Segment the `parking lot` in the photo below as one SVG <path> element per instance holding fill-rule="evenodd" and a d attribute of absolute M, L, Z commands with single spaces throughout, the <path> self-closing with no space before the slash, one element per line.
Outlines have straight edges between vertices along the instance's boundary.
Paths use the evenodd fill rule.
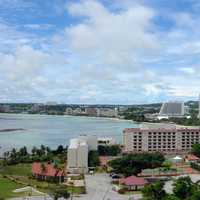
<path fill-rule="evenodd" d="M 111 180 L 111 178 L 106 174 L 96 174 L 94 175 L 86 175 L 85 180 L 86 178 L 86 186 L 87 194 L 79 197 L 75 197 L 72 199 L 77 200 L 137 200 L 141 199 L 141 195 L 137 194 L 133 195 L 121 195 L 116 192 L 112 190 L 112 185 L 110 184 Z"/>

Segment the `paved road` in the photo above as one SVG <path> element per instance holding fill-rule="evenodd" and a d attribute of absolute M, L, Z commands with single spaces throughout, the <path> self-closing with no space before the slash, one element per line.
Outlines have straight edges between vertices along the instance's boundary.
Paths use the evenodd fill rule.
<path fill-rule="evenodd" d="M 134 195 L 134 198 L 133 195 L 129 196 L 130 195 L 121 195 L 116 192 L 112 190 L 112 186 L 110 183 L 111 179 L 110 178 L 107 174 L 96 174 L 94 175 L 86 175 L 85 179 L 86 181 L 86 186 L 87 194 L 79 197 L 75 197 L 72 199 L 77 200 L 139 200 L 141 197 L 141 195 Z"/>
<path fill-rule="evenodd" d="M 111 180 L 109 176 L 106 174 L 97 174 L 93 175 L 86 175 L 85 178 L 86 182 L 86 186 L 87 194 L 82 195 L 77 197 L 78 196 L 74 196 L 73 199 L 74 200 L 139 200 L 141 199 L 141 195 L 137 194 L 129 196 L 130 195 L 121 195 L 116 192 L 112 190 L 112 185 L 110 184 Z M 45 198 L 41 196 L 40 197 L 36 197 L 20 198 L 15 198 L 11 200 L 52 200 L 52 198 L 48 197 Z"/>

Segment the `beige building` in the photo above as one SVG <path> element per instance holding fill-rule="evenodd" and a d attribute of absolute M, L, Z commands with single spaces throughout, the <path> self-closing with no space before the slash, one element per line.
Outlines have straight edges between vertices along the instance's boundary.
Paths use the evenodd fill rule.
<path fill-rule="evenodd" d="M 144 123 L 138 128 L 128 128 L 123 131 L 123 135 L 124 151 L 127 152 L 153 152 L 157 151 L 165 153 L 177 153 L 186 152 L 190 150 L 191 150 L 192 145 L 196 143 L 200 143 L 200 127 L 192 127 L 180 126 L 173 124 L 160 124 L 162 123 L 156 124 Z"/>
<path fill-rule="evenodd" d="M 78 139 L 76 138 L 70 140 L 70 144 L 68 150 L 67 168 L 67 172 L 74 173 L 87 173 L 88 169 L 88 146 L 86 142 Z"/>

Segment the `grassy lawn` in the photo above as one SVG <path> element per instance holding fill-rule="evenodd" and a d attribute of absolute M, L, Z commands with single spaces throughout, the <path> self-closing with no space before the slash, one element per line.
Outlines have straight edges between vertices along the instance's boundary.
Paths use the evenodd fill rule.
<path fill-rule="evenodd" d="M 23 176 L 27 176 L 31 175 L 31 164 L 16 164 L 18 165 L 13 165 L 7 166 L 0 168 L 0 174 L 5 175 L 14 175 Z"/>
<path fill-rule="evenodd" d="M 0 177 L 0 197 L 3 198 L 10 198 L 19 196 L 19 194 L 16 194 L 12 192 L 12 191 L 21 187 L 22 187 L 22 186 L 11 181 L 5 178 Z"/>
<path fill-rule="evenodd" d="M 31 164 L 16 164 L 18 165 L 13 165 L 2 167 L 0 169 L 0 177 L 2 177 L 1 180 L 4 181 L 4 187 L 8 187 L 8 193 L 10 193 L 10 192 L 18 187 L 18 188 L 23 187 L 30 185 L 30 186 L 38 188 L 38 190 L 43 192 L 47 192 L 49 188 L 49 186 L 53 186 L 56 184 L 53 184 L 45 182 L 41 182 L 31 178 Z M 13 181 L 9 180 L 10 179 L 3 177 L 6 176 L 14 179 L 21 183 L 21 182 L 25 184 L 24 185 L 18 184 Z M 1 198 L 2 185 L 1 181 L 0 184 L 0 196 Z M 17 195 L 15 194 L 11 194 L 15 196 Z M 10 187 L 11 185 L 11 189 L 9 189 Z M 6 195 L 7 197 L 7 194 Z"/>
<path fill-rule="evenodd" d="M 47 193 L 51 192 L 52 188 L 55 188 L 56 184 L 54 183 L 50 183 L 43 181 L 39 181 L 31 177 L 31 164 L 16 164 L 18 165 L 14 165 L 6 166 L 4 167 L 0 166 L 0 197 L 7 198 L 15 197 L 20 195 L 21 196 L 25 195 L 26 196 L 28 195 L 26 194 L 18 194 L 12 193 L 13 190 L 27 186 L 31 186 L 42 192 Z M 84 192 L 84 188 L 75 188 L 67 187 L 70 193 L 73 189 L 73 193 L 75 193 L 79 194 L 83 192 Z M 13 179 L 19 183 L 16 183 L 9 179 Z"/>

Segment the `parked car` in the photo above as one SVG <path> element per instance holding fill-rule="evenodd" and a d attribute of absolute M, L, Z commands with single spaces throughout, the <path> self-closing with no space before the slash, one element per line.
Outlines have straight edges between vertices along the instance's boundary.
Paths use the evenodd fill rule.
<path fill-rule="evenodd" d="M 118 179 L 123 178 L 123 175 L 119 174 L 114 174 L 110 177 L 112 177 L 112 179 Z"/>

